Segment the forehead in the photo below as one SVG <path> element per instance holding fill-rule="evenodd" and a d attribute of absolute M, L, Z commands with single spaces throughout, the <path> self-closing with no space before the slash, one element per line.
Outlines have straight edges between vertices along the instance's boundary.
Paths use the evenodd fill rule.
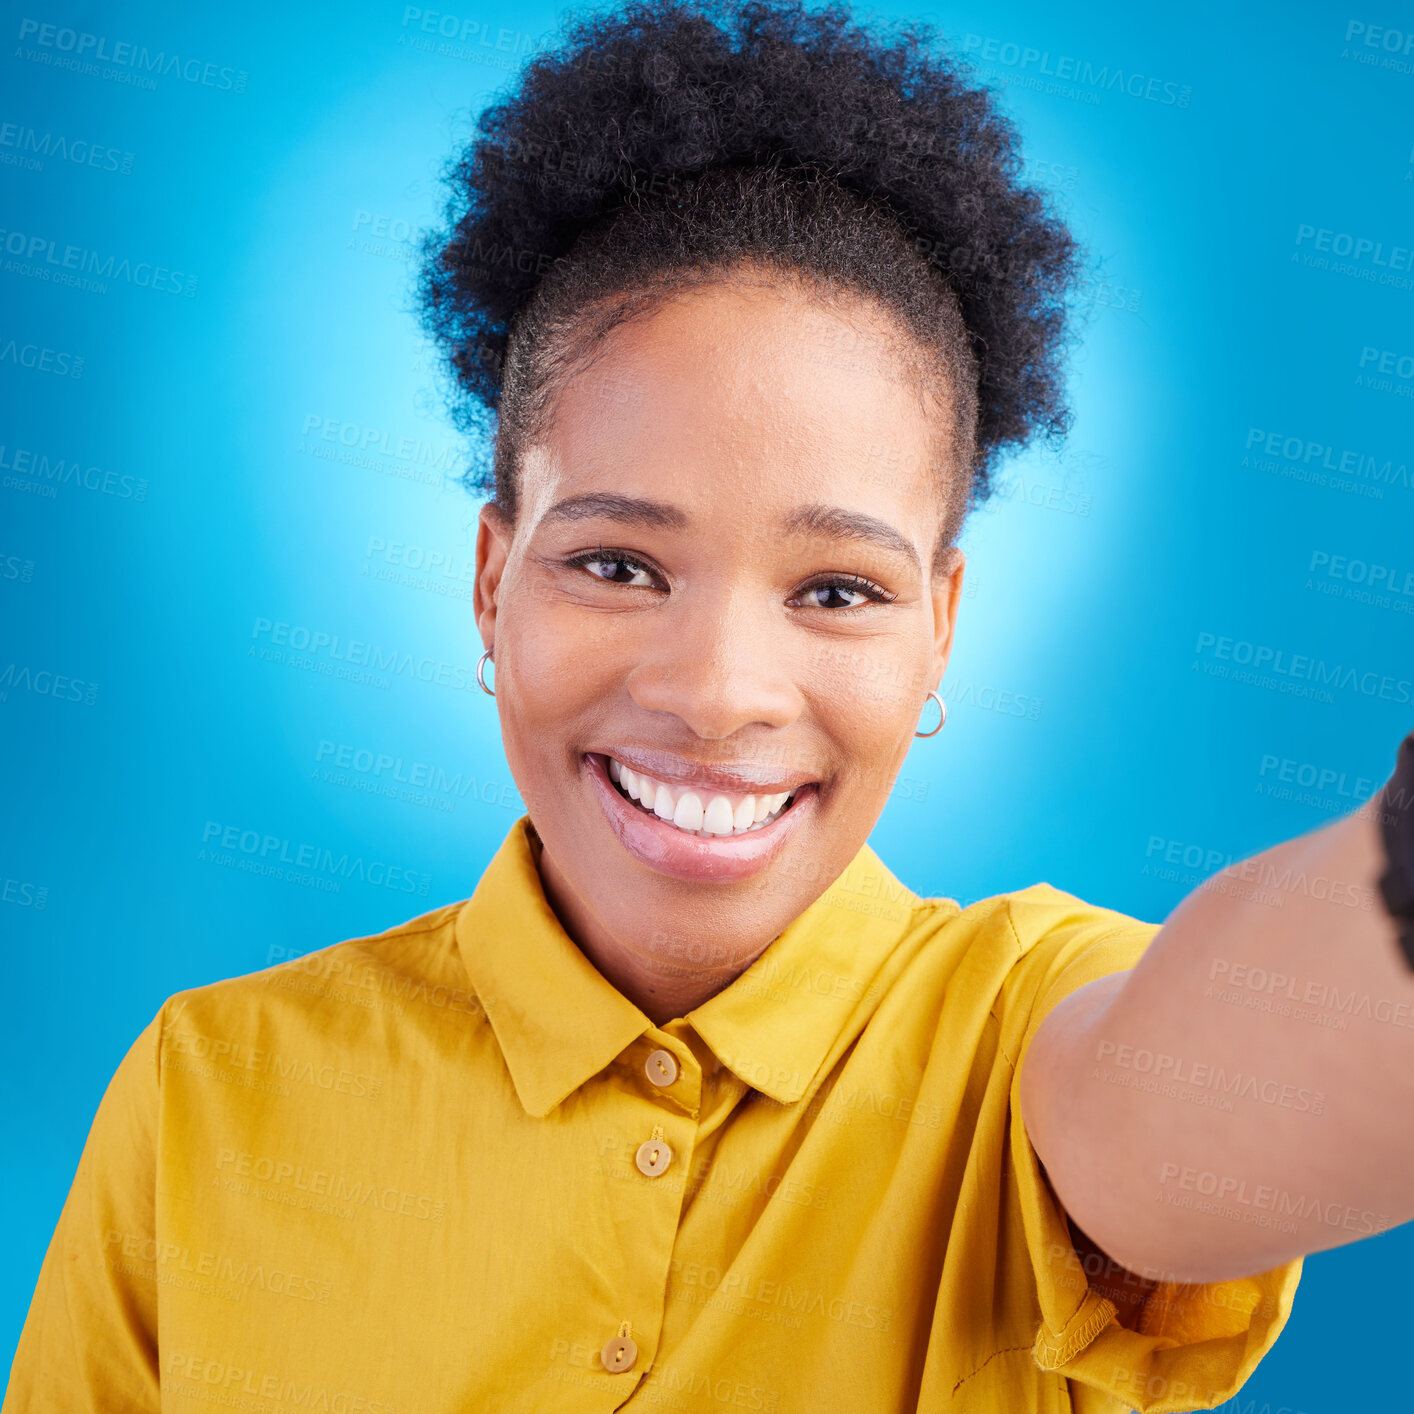
<path fill-rule="evenodd" d="M 930 515 L 938 499 L 935 457 L 940 410 L 928 405 L 904 351 L 903 336 L 885 313 L 865 300 L 824 300 L 787 284 L 731 282 L 706 285 L 674 297 L 651 313 L 614 329 L 553 399 L 553 419 L 539 446 L 528 451 L 522 467 L 520 502 L 532 523 L 553 500 L 595 487 L 655 496 L 704 512 L 826 499 L 901 518 Z"/>

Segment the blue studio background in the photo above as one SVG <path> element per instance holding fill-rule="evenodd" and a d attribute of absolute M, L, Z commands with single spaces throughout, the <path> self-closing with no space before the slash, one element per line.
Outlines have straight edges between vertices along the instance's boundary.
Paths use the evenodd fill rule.
<path fill-rule="evenodd" d="M 522 807 L 501 753 L 493 704 L 476 690 L 470 577 L 477 505 L 455 482 L 463 462 L 409 304 L 414 237 L 437 212 L 439 167 L 479 110 L 559 24 L 564 7 L 455 0 L 455 14 L 380 0 L 212 8 L 149 0 L 36 4 L 11 10 L 0 68 L 0 739 L 6 779 L 0 911 L 7 971 L 4 1209 L 13 1219 L 0 1284 L 0 1350 L 7 1365 L 96 1104 L 121 1055 L 168 995 L 397 923 L 469 893 Z M 967 901 L 1041 880 L 1154 921 L 1219 865 L 1335 819 L 1383 782 L 1414 716 L 1414 257 L 1414 14 L 1402 3 L 1194 4 L 1182 14 L 1106 0 L 1061 12 L 1040 0 L 890 0 L 869 14 L 930 19 L 969 54 L 1020 126 L 1032 178 L 1053 193 L 1092 257 L 1073 368 L 1074 431 L 1065 449 L 1015 458 L 964 536 L 970 568 L 942 735 L 916 744 L 871 843 L 910 887 Z M 1309 1259 L 1289 1327 L 1240 1397 L 1241 1408 L 1342 1411 L 1406 1397 L 1414 1233 L 1408 1227 Z M 278 649 L 276 624 L 410 654 L 432 673 L 341 679 L 330 656 Z M 333 863 L 293 880 L 259 872 L 226 832 L 314 846 Z M 111 59 L 122 42 L 180 58 L 156 76 Z M 78 275 L 53 262 L 71 245 L 112 273 Z"/>

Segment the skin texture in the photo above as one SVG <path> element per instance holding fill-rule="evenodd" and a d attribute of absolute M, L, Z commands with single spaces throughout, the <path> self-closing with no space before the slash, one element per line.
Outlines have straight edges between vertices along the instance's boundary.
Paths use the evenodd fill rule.
<path fill-rule="evenodd" d="M 568 933 L 607 979 L 657 1023 L 683 1015 L 731 982 L 842 872 L 872 831 L 907 752 L 951 651 L 965 559 L 954 547 L 932 562 L 952 479 L 932 461 L 942 414 L 917 388 L 889 317 L 864 298 L 823 297 L 792 283 L 746 278 L 710 283 L 609 334 L 595 358 L 558 392 L 551 428 L 523 459 L 516 525 L 488 504 L 478 530 L 475 611 L 483 643 L 494 650 L 496 699 L 507 758 L 544 848 L 540 867 L 548 898 Z M 760 873 L 734 882 L 677 879 L 641 863 L 615 836 L 583 765 L 583 754 L 618 747 L 666 750 L 696 764 L 762 763 L 819 783 L 813 818 Z M 653 499 L 680 512 L 681 526 L 628 524 L 604 512 L 569 521 L 546 518 L 563 498 L 593 494 Z M 884 521 L 913 553 L 855 537 L 781 528 L 793 511 L 817 504 Z M 839 579 L 862 575 L 890 596 L 879 603 Z M 590 568 L 564 560 L 603 545 L 605 557 Z"/>

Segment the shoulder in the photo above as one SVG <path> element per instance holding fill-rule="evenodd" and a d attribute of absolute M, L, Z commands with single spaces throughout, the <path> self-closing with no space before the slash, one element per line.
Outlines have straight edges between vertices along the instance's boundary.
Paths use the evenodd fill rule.
<path fill-rule="evenodd" d="M 1046 883 L 1038 883 L 1001 897 L 1001 902 L 1021 953 L 1027 955 L 1039 947 L 1061 948 L 1077 943 L 1122 934 L 1151 936 L 1160 925 L 1143 921 L 1118 910 L 1089 902 Z"/>
<path fill-rule="evenodd" d="M 979 1005 L 985 997 L 1011 1013 L 1024 1012 L 1103 975 L 1134 967 L 1160 926 L 1084 899 L 1043 882 L 961 906 L 949 898 L 920 898 L 911 922 L 921 941 L 914 962 L 938 971 L 949 992 L 967 991 Z"/>
<path fill-rule="evenodd" d="M 1094 904 L 1042 881 L 1021 889 L 980 899 L 963 907 L 951 898 L 926 897 L 916 900 L 911 926 L 932 942 L 957 949 L 996 948 L 1017 961 L 1039 951 L 1054 951 L 1079 942 L 1114 935 L 1151 936 L 1159 925 L 1143 921 L 1118 910 Z"/>
<path fill-rule="evenodd" d="M 465 900 L 447 904 L 382 931 L 337 942 L 259 970 L 177 991 L 168 996 L 155 1020 L 166 1049 L 180 1049 L 183 1036 L 197 1052 L 211 1051 L 218 1058 L 227 1052 L 222 1042 L 256 1029 L 269 1036 L 309 1027 L 328 1037 L 341 1030 L 355 1030 L 391 1013 L 430 1014 L 479 1010 L 456 945 L 455 923 Z"/>

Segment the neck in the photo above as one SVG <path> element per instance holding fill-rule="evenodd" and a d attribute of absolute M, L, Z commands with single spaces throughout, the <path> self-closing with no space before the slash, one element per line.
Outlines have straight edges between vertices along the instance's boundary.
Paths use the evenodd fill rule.
<path fill-rule="evenodd" d="M 569 937 L 610 984 L 644 1013 L 656 1026 L 680 1018 L 729 985 L 755 961 L 755 956 L 712 964 L 678 961 L 673 958 L 655 956 L 612 936 L 588 908 L 542 846 L 537 865 L 546 898 Z"/>

